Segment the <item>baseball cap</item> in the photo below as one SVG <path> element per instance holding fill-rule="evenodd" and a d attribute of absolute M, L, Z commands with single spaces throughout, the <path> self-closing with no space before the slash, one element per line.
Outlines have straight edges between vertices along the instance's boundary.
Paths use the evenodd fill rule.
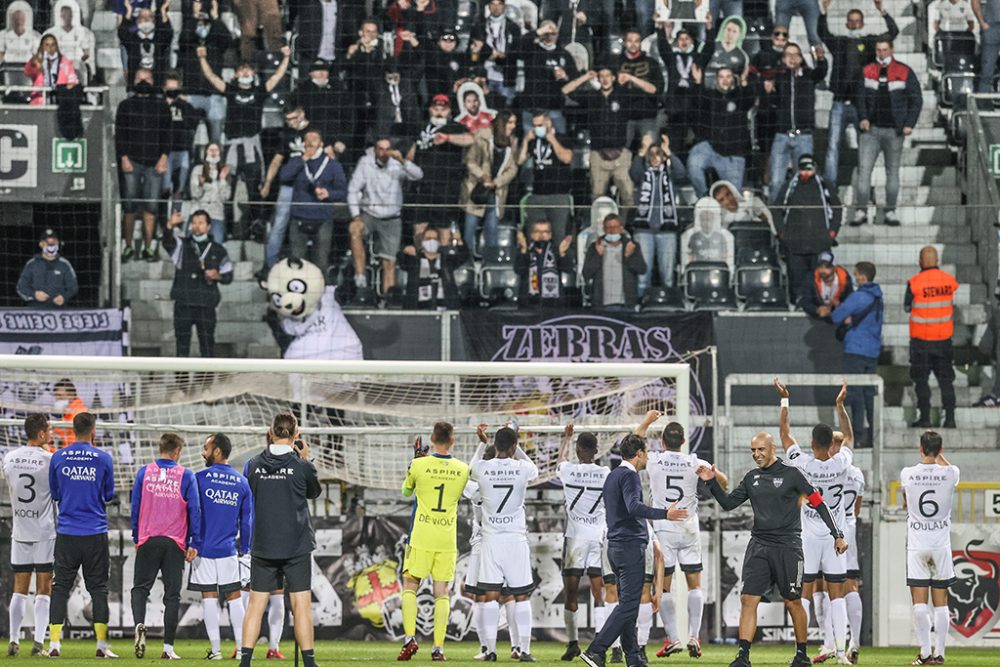
<path fill-rule="evenodd" d="M 311 63 L 308 70 L 309 72 L 320 71 L 325 71 L 329 72 L 330 68 L 330 64 L 328 61 L 321 59 L 317 59 Z"/>
<path fill-rule="evenodd" d="M 45 228 L 42 232 L 39 237 L 39 241 L 44 241 L 50 238 L 54 238 L 59 239 L 59 234 L 54 229 L 50 228 Z"/>
<path fill-rule="evenodd" d="M 450 28 L 446 28 L 439 33 L 438 40 L 447 37 L 451 37 L 457 39 L 458 35 L 455 30 Z"/>
<path fill-rule="evenodd" d="M 803 154 L 799 159 L 798 166 L 799 171 L 816 170 L 816 165 L 814 157 L 810 154 Z"/>
<path fill-rule="evenodd" d="M 443 94 L 437 94 L 432 98 L 431 107 L 449 107 L 450 109 L 451 104 L 449 99 L 447 95 Z"/>
<path fill-rule="evenodd" d="M 822 265 L 835 266 L 835 258 L 833 254 L 829 251 L 824 251 L 818 254 L 818 265 Z"/>

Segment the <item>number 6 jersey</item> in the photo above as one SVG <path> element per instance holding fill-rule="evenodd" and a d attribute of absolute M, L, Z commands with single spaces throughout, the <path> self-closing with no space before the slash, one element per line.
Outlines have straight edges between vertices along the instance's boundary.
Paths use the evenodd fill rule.
<path fill-rule="evenodd" d="M 907 550 L 926 551 L 950 547 L 950 519 L 954 492 L 960 480 L 960 471 L 956 465 L 942 466 L 936 463 L 922 463 L 902 469 L 900 480 L 904 490 L 908 513 L 907 528 Z"/>
<path fill-rule="evenodd" d="M 50 495 L 49 476 L 49 467 L 52 454 L 42 448 L 30 446 L 23 446 L 8 453 L 3 460 L 3 469 L 10 492 L 13 514 L 13 526 L 12 537 L 15 542 L 38 542 L 56 539 L 54 504 Z"/>

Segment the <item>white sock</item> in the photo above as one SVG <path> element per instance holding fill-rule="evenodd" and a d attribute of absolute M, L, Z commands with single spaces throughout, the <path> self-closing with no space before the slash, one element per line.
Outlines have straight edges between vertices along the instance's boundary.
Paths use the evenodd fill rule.
<path fill-rule="evenodd" d="M 233 630 L 235 642 L 237 647 L 242 647 L 242 635 L 243 623 L 245 615 L 245 607 L 242 599 L 238 598 L 227 602 L 228 606 L 231 626 Z"/>
<path fill-rule="evenodd" d="M 481 647 L 485 646 L 485 634 L 482 621 L 483 619 L 483 602 L 473 602 L 473 626 L 477 634 L 478 640 Z"/>
<path fill-rule="evenodd" d="M 637 629 L 637 634 L 638 644 L 640 648 L 644 647 L 648 642 L 653 619 L 652 603 L 641 603 L 638 610 Z"/>
<path fill-rule="evenodd" d="M 671 592 L 664 592 L 661 597 L 659 613 L 664 630 L 668 641 L 673 641 L 677 639 L 675 607 Z"/>
<path fill-rule="evenodd" d="M 578 642 L 579 636 L 576 620 L 576 611 L 564 608 L 564 621 L 566 628 L 569 642 Z"/>
<path fill-rule="evenodd" d="M 935 640 L 936 650 L 934 655 L 937 657 L 944 657 L 946 640 L 950 624 L 950 612 L 948 606 L 938 607 L 934 606 L 934 618 Z"/>
<path fill-rule="evenodd" d="M 594 607 L 593 614 L 595 635 L 600 632 L 606 622 L 607 614 L 607 606 L 602 606 L 600 607 Z"/>
<path fill-rule="evenodd" d="M 43 643 L 44 641 L 49 622 L 50 596 L 44 595 L 35 595 L 34 613 L 35 617 L 34 642 Z"/>
<path fill-rule="evenodd" d="M 689 637 L 699 638 L 703 614 L 704 600 L 704 596 L 703 591 L 699 588 L 689 589 L 688 598 Z"/>
<path fill-rule="evenodd" d="M 606 619 L 610 617 L 614 610 L 618 606 L 618 602 L 612 603 L 606 603 L 605 607 L 606 611 Z M 621 643 L 620 636 L 616 638 L 612 644 L 612 648 L 620 647 Z"/>
<path fill-rule="evenodd" d="M 516 602 L 512 600 L 504 604 L 504 611 L 505 611 L 511 648 L 518 647 L 519 636 L 518 621 L 516 611 Z"/>
<path fill-rule="evenodd" d="M 846 601 L 844 598 L 830 600 L 830 615 L 832 618 L 832 630 L 837 654 L 840 655 L 844 653 L 847 639 L 848 629 L 848 623 Z"/>
<path fill-rule="evenodd" d="M 838 645 L 835 639 L 835 633 L 833 616 L 831 610 L 831 602 L 828 595 L 824 593 L 819 606 L 820 612 L 817 616 L 818 623 L 821 623 L 824 633 L 824 650 L 842 651 L 844 646 Z"/>
<path fill-rule="evenodd" d="M 17 593 L 13 593 L 11 599 L 9 613 L 9 622 L 10 620 L 9 635 L 10 641 L 19 642 L 20 632 L 27 599 L 27 595 Z"/>
<path fill-rule="evenodd" d="M 163 652 L 168 655 L 169 655 L 173 654 L 174 650 L 174 648 L 172 644 L 163 643 Z"/>
<path fill-rule="evenodd" d="M 283 593 L 276 595 L 271 595 L 269 599 L 270 604 L 268 611 L 269 641 L 269 650 L 278 650 L 284 624 L 285 606 Z"/>
<path fill-rule="evenodd" d="M 217 598 L 203 598 L 202 602 L 204 621 L 212 652 L 221 652 L 220 611 Z"/>
<path fill-rule="evenodd" d="M 515 602 L 515 613 L 520 646 L 522 653 L 530 654 L 532 627 L 532 609 L 530 600 Z"/>
<path fill-rule="evenodd" d="M 931 655 L 931 619 L 927 604 L 913 604 L 914 626 L 918 641 L 920 645 L 920 657 L 927 657 Z"/>
<path fill-rule="evenodd" d="M 249 591 L 241 590 L 241 600 L 245 611 L 249 608 L 249 601 L 250 595 Z"/>
<path fill-rule="evenodd" d="M 863 608 L 861 596 L 858 592 L 853 591 L 846 594 L 845 599 L 851 634 L 851 642 L 852 646 L 860 646 L 861 633 L 863 616 Z"/>
<path fill-rule="evenodd" d="M 810 621 L 811 616 L 810 611 L 810 602 L 811 601 L 802 596 L 801 600 L 802 604 L 805 614 L 806 619 L 805 623 L 807 628 L 808 628 Z"/>
<path fill-rule="evenodd" d="M 486 647 L 489 653 L 496 653 L 497 633 L 500 615 L 500 607 L 499 602 L 494 600 L 483 603 L 482 612 L 482 623 L 485 632 L 481 640 Z"/>
<path fill-rule="evenodd" d="M 97 644 L 97 649 L 106 651 L 110 650 L 110 646 L 108 640 L 98 640 L 96 644 Z"/>

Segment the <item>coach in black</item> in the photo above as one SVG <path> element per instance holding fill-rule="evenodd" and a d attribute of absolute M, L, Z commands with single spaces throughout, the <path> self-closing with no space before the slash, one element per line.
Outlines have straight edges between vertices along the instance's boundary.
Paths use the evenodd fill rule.
<path fill-rule="evenodd" d="M 799 498 L 805 496 L 809 505 L 817 511 L 835 539 L 835 547 L 838 553 L 846 551 L 847 545 L 819 491 L 808 482 L 802 473 L 777 458 L 773 436 L 761 431 L 751 440 L 751 454 L 758 468 L 747 473 L 737 488 L 727 495 L 715 478 L 715 468 L 702 467 L 698 472 L 701 479 L 709 482 L 709 489 L 724 510 L 731 510 L 750 500 L 754 514 L 754 521 L 745 556 L 742 574 L 743 585 L 739 631 L 739 653 L 729 667 L 750 667 L 750 644 L 756 630 L 758 605 L 761 599 L 773 586 L 777 587 L 792 618 L 796 640 L 796 653 L 790 667 L 807 667 L 812 664 L 806 652 L 807 620 L 801 600 L 803 568 Z"/>
<path fill-rule="evenodd" d="M 608 535 L 608 559 L 615 575 L 619 596 L 619 603 L 608 617 L 603 627 L 580 658 L 591 667 L 604 667 L 606 650 L 619 635 L 628 666 L 633 667 L 646 663 L 637 643 L 636 625 L 644 581 L 646 548 L 649 538 L 648 520 L 665 519 L 679 521 L 687 518 L 688 511 L 676 508 L 676 502 L 666 511 L 642 504 L 642 488 L 638 473 L 646 467 L 648 458 L 645 438 L 630 433 L 620 444 L 621 464 L 607 476 L 603 489 Z"/>
<path fill-rule="evenodd" d="M 315 548 L 315 537 L 309 514 L 308 501 L 316 498 L 322 493 L 316 470 L 310 460 L 310 447 L 301 441 L 295 416 L 290 413 L 279 413 L 273 418 L 266 450 L 247 462 L 244 470 L 253 498 L 255 515 L 250 577 L 250 597 L 243 624 L 243 642 L 240 667 L 251 667 L 254 648 L 260 633 L 261 623 L 271 592 L 282 589 L 288 590 L 294 621 L 295 636 L 302 651 L 304 667 L 315 667 L 313 621 L 311 598 L 312 552 Z"/>

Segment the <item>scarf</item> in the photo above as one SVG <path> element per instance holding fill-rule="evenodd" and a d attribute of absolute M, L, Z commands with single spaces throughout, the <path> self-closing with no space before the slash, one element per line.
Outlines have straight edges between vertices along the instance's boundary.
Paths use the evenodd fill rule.
<path fill-rule="evenodd" d="M 426 256 L 421 255 L 420 260 L 418 291 L 418 303 L 425 303 L 431 302 L 435 307 L 439 301 L 443 303 L 444 297 L 443 286 L 441 280 L 441 255 L 438 255 L 432 263 Z"/>
<path fill-rule="evenodd" d="M 640 187 L 636 221 L 645 222 L 652 231 L 658 231 L 663 227 L 676 228 L 678 224 L 673 185 L 669 172 L 669 163 L 665 163 L 658 169 L 648 168 L 644 171 L 642 183 Z M 653 208 L 657 191 L 659 192 L 660 215 L 658 219 L 652 219 Z"/>
<path fill-rule="evenodd" d="M 535 252 L 534 248 L 529 248 L 530 263 L 529 268 L 529 282 L 528 295 L 545 299 L 558 299 L 560 295 L 560 275 L 557 267 L 556 256 L 553 244 L 549 242 L 542 253 Z"/>

